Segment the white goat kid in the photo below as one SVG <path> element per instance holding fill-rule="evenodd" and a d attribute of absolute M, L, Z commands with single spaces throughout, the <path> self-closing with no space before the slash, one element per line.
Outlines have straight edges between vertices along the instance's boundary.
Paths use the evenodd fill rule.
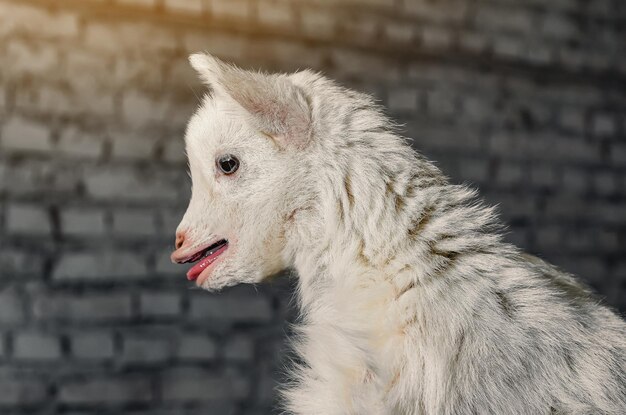
<path fill-rule="evenodd" d="M 294 268 L 299 275 L 298 296 L 302 319 L 294 347 L 300 358 L 284 391 L 286 411 L 295 414 L 626 414 L 626 324 L 613 312 L 600 304 L 571 277 L 501 241 L 494 210 L 479 203 L 470 189 L 449 183 L 436 167 L 420 156 L 398 135 L 370 97 L 339 86 L 310 70 L 291 74 L 264 74 L 237 69 L 203 53 L 189 59 L 210 89 L 188 126 L 186 142 L 192 179 L 192 200 L 177 232 L 177 250 L 171 255 L 176 262 L 196 262 L 187 277 L 209 291 L 240 283 L 256 283 L 285 268 Z"/>

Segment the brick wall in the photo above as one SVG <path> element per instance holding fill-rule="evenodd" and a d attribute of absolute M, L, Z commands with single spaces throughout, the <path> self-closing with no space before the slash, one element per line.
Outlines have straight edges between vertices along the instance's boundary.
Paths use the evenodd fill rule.
<path fill-rule="evenodd" d="M 415 147 L 436 161 L 456 181 L 476 184 L 489 202 L 498 203 L 510 230 L 508 239 L 580 276 L 594 286 L 610 304 L 626 310 L 626 3 L 621 0 L 103 0 L 0 0 L 0 414 L 268 414 L 288 320 L 293 313 L 289 306 L 290 284 L 286 278 L 257 288 L 237 287 L 217 296 L 189 289 L 181 268 L 168 263 L 174 230 L 187 202 L 189 187 L 182 147 L 183 128 L 203 89 L 185 61 L 190 51 L 207 50 L 240 65 L 271 70 L 318 69 L 352 87 L 375 94 L 414 139 Z"/>

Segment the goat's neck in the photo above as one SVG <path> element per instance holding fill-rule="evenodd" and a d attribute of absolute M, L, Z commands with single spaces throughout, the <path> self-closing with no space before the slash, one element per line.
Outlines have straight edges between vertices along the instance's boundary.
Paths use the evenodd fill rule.
<path fill-rule="evenodd" d="M 299 296 L 304 308 L 336 296 L 339 291 L 344 296 L 356 295 L 364 288 L 384 289 L 388 281 L 394 290 L 402 290 L 405 284 L 420 284 L 423 280 L 445 277 L 447 269 L 465 254 L 490 252 L 501 244 L 493 209 L 484 207 L 474 199 L 475 192 L 463 186 L 450 185 L 440 171 L 429 162 L 402 147 L 395 153 L 372 152 L 370 157 L 363 155 L 334 172 L 332 176 L 320 178 L 318 190 L 319 198 L 315 207 L 302 213 L 293 264 L 300 277 Z M 391 160 L 393 169 L 384 163 Z"/>

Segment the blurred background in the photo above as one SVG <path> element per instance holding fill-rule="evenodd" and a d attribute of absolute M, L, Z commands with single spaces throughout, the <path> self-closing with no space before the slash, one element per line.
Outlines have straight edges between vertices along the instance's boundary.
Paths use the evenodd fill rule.
<path fill-rule="evenodd" d="M 319 70 L 346 85 L 375 95 L 414 141 L 414 147 L 436 162 L 455 181 L 476 185 L 489 203 L 498 204 L 509 229 L 507 239 L 585 279 L 609 305 L 626 311 L 626 3 L 622 0 L 101 0 L 0 0 L 0 414 L 271 414 L 289 324 L 294 319 L 293 278 L 284 277 L 257 287 L 237 287 L 217 296 L 191 289 L 184 276 L 186 269 L 169 263 L 175 228 L 186 207 L 189 190 L 182 140 L 185 124 L 204 91 L 186 60 L 188 53 L 204 50 L 248 68 L 288 71 L 304 68 Z"/>

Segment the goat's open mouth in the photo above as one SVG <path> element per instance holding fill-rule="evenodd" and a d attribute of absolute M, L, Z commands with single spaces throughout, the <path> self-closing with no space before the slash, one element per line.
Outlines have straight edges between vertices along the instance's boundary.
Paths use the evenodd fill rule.
<path fill-rule="evenodd" d="M 187 279 L 191 281 L 196 280 L 204 270 L 212 264 L 228 247 L 228 240 L 222 239 L 190 256 L 190 257 L 181 263 L 191 263 L 195 262 L 194 266 L 187 271 Z"/>

